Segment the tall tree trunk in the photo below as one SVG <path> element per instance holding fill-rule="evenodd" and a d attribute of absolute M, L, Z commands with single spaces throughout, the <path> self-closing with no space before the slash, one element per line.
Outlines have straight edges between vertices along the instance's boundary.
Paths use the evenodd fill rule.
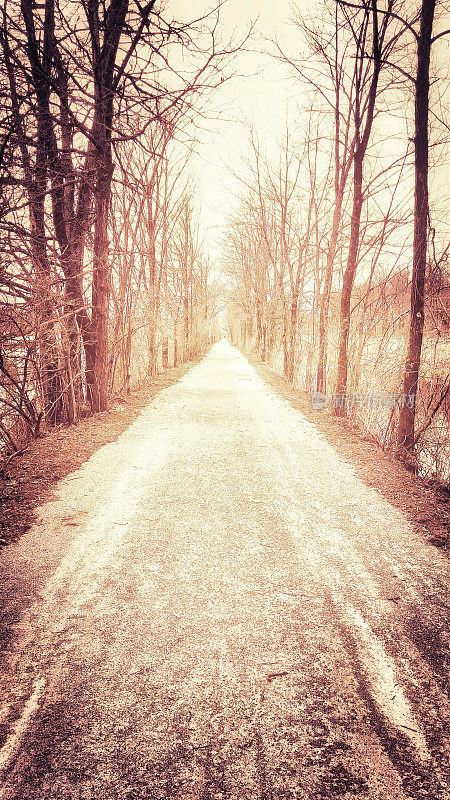
<path fill-rule="evenodd" d="M 164 334 L 162 342 L 162 364 L 163 368 L 167 368 L 169 365 L 169 342 L 168 335 Z"/>
<path fill-rule="evenodd" d="M 189 295 L 188 272 L 188 263 L 190 252 L 190 244 L 189 211 L 187 201 L 185 207 L 184 232 L 184 243 L 182 259 L 182 320 L 183 326 L 182 359 L 185 363 L 189 358 Z"/>
<path fill-rule="evenodd" d="M 92 340 L 94 344 L 93 384 L 91 388 L 93 411 L 103 411 L 107 409 L 108 399 L 108 332 L 110 289 L 110 275 L 108 229 L 108 218 L 112 173 L 112 164 L 109 158 L 104 156 L 98 166 L 97 173 L 97 188 L 95 206 L 96 217 L 95 222 L 93 256 L 92 315 Z"/>
<path fill-rule="evenodd" d="M 338 353 L 337 376 L 335 391 L 343 400 L 347 391 L 348 369 L 348 344 L 350 328 L 351 299 L 356 273 L 360 234 L 360 225 L 363 202 L 363 165 L 372 129 L 377 95 L 379 77 L 382 64 L 382 46 L 386 29 L 386 18 L 383 23 L 382 32 L 379 32 L 378 21 L 377 0 L 371 0 L 373 73 L 371 78 L 366 101 L 363 95 L 359 67 L 356 74 L 355 93 L 355 149 L 353 161 L 353 199 L 349 248 L 346 267 L 343 278 L 340 311 L 340 323 Z M 364 21 L 358 42 L 358 57 L 361 61 L 361 69 L 368 58 L 366 51 L 366 30 Z M 345 402 L 338 402 L 334 410 L 338 416 L 346 415 Z M 366 105 L 365 119 L 363 110 Z M 365 11 L 369 14 L 369 6 Z"/>
<path fill-rule="evenodd" d="M 362 183 L 363 177 L 363 158 L 355 155 L 354 168 L 353 203 L 351 219 L 351 232 L 347 262 L 343 277 L 340 307 L 340 321 L 337 374 L 335 391 L 337 395 L 343 397 L 347 391 L 348 369 L 348 342 L 350 329 L 351 299 L 356 273 L 360 231 L 360 224 L 363 201 Z M 338 415 L 345 415 L 346 411 L 344 403 L 338 403 L 335 410 Z"/>
<path fill-rule="evenodd" d="M 24 150 L 22 154 L 26 173 L 31 225 L 31 245 L 34 276 L 34 299 L 39 327 L 39 365 L 43 396 L 45 417 L 52 423 L 58 421 L 60 408 L 58 362 L 54 330 L 55 316 L 54 302 L 51 295 L 52 276 L 47 250 L 47 239 L 45 223 L 45 201 L 49 176 L 50 151 L 52 136 L 52 120 L 49 106 L 50 92 L 50 76 L 53 63 L 54 37 L 54 0 L 46 0 L 45 5 L 44 31 L 41 51 L 38 43 L 31 0 L 21 0 L 21 9 L 26 30 L 28 55 L 31 71 L 32 83 L 36 98 L 37 133 L 36 138 L 36 153 L 33 170 L 29 157 Z M 17 99 L 15 78 L 11 73 L 10 50 L 5 38 L 5 58 L 10 77 L 13 102 Z"/>
<path fill-rule="evenodd" d="M 261 356 L 262 350 L 262 324 L 261 307 L 261 303 L 258 297 L 256 300 L 256 347 L 257 351 Z"/>
<path fill-rule="evenodd" d="M 178 334 L 178 312 L 176 311 L 174 315 L 173 321 L 174 343 L 174 348 L 173 365 L 174 367 L 178 366 L 179 360 Z"/>
<path fill-rule="evenodd" d="M 183 361 L 185 362 L 189 360 L 189 302 L 188 287 L 189 286 L 185 285 L 183 297 Z"/>
<path fill-rule="evenodd" d="M 157 375 L 157 349 L 156 344 L 157 322 L 157 312 L 156 261 L 155 227 L 151 205 L 151 199 L 149 202 L 148 226 L 149 242 L 149 363 L 148 372 L 151 377 Z"/>
<path fill-rule="evenodd" d="M 261 360 L 265 363 L 267 359 L 268 334 L 267 329 L 267 323 L 264 321 L 262 324 L 262 332 L 261 355 Z"/>
<path fill-rule="evenodd" d="M 339 191 L 335 191 L 335 195 L 332 228 L 329 246 L 328 245 L 324 285 L 320 298 L 319 315 L 319 332 L 318 355 L 317 380 L 316 387 L 319 392 L 326 393 L 326 377 L 328 342 L 329 311 L 333 274 L 333 269 L 337 246 L 341 216 L 343 194 Z"/>
<path fill-rule="evenodd" d="M 294 294 L 291 301 L 290 318 L 289 345 L 289 358 L 287 372 L 287 377 L 290 382 L 293 382 L 295 369 L 295 359 L 297 336 L 298 303 L 298 295 Z"/>
<path fill-rule="evenodd" d="M 162 364 L 163 368 L 169 368 L 169 341 L 168 320 L 169 316 L 168 311 L 168 302 L 167 263 L 167 213 L 164 209 L 162 224 L 161 264 L 160 291 L 161 302 L 160 317 L 162 324 Z M 167 161 L 166 163 L 166 176 L 167 174 Z M 166 202 L 163 207 L 166 209 Z"/>
<path fill-rule="evenodd" d="M 269 364 L 273 369 L 274 363 L 275 336 L 275 310 L 274 305 L 272 302 L 268 316 L 268 332 L 267 355 Z"/>
<path fill-rule="evenodd" d="M 346 153 L 341 155 L 341 112 L 340 108 L 341 86 L 341 80 L 339 76 L 339 42 L 338 3 L 335 7 L 334 54 L 334 70 L 335 92 L 334 121 L 334 202 L 332 228 L 327 253 L 326 266 L 323 291 L 320 297 L 319 312 L 319 327 L 318 360 L 316 387 L 317 391 L 325 393 L 327 389 L 327 379 L 326 375 L 328 352 L 328 341 L 329 313 L 334 264 L 341 221 L 343 199 L 344 191 L 348 175 L 348 168 L 344 165 Z"/>
<path fill-rule="evenodd" d="M 92 52 L 94 83 L 94 118 L 92 128 L 92 139 L 94 146 L 91 150 L 96 179 L 95 198 L 95 218 L 93 260 L 92 306 L 92 333 L 89 348 L 92 353 L 93 370 L 90 391 L 93 412 L 106 410 L 108 401 L 108 335 L 110 284 L 111 277 L 109 260 L 108 219 L 113 168 L 111 143 L 114 106 L 116 55 L 128 8 L 128 0 L 113 0 L 103 21 L 99 19 L 100 0 L 92 0 L 86 8 L 92 42 Z"/>
<path fill-rule="evenodd" d="M 403 402 L 400 407 L 397 440 L 397 451 L 399 456 L 407 461 L 413 456 L 416 404 L 421 357 L 424 323 L 424 309 L 428 222 L 429 207 L 428 202 L 428 156 L 429 74 L 433 24 L 436 0 L 423 0 L 421 12 L 415 92 L 415 194 L 413 256 L 410 326 L 403 385 Z"/>

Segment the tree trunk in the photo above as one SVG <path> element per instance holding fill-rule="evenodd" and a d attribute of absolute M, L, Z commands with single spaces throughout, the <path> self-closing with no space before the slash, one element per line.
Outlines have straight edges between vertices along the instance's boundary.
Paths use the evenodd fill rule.
<path fill-rule="evenodd" d="M 349 249 L 346 267 L 343 278 L 340 308 L 340 323 L 338 353 L 337 375 L 335 393 L 343 399 L 347 389 L 348 371 L 348 342 L 350 329 L 351 299 L 356 273 L 359 242 L 361 213 L 363 202 L 362 184 L 363 174 L 363 157 L 355 155 L 354 166 L 354 188 Z M 338 415 L 345 415 L 346 409 L 344 402 L 338 402 L 334 412 Z"/>
<path fill-rule="evenodd" d="M 108 402 L 108 322 L 109 316 L 110 282 L 111 278 L 108 251 L 109 247 L 108 234 L 108 218 L 112 173 L 113 167 L 108 158 L 103 156 L 97 170 L 97 188 L 95 208 L 96 214 L 95 223 L 93 257 L 92 316 L 92 340 L 94 344 L 93 383 L 91 387 L 92 407 L 93 412 L 106 410 Z"/>
<path fill-rule="evenodd" d="M 267 323 L 263 321 L 262 328 L 262 332 L 261 355 L 261 360 L 265 363 L 267 359 L 267 348 L 268 342 L 267 327 Z"/>
<path fill-rule="evenodd" d="M 326 380 L 328 337 L 329 311 L 333 273 L 333 269 L 337 246 L 341 216 L 342 202 L 343 197 L 342 193 L 336 192 L 335 197 L 332 228 L 329 246 L 327 252 L 327 258 L 324 285 L 323 291 L 320 298 L 319 317 L 319 332 L 318 355 L 317 382 L 316 386 L 318 392 L 326 393 Z"/>
<path fill-rule="evenodd" d="M 360 224 L 363 201 L 363 165 L 372 129 L 380 71 L 383 62 L 381 50 L 385 32 L 385 26 L 379 33 L 378 24 L 377 0 L 371 0 L 371 6 L 373 37 L 372 47 L 373 71 L 366 101 L 363 95 L 359 76 L 356 80 L 354 117 L 355 121 L 355 150 L 353 160 L 353 203 L 352 207 L 350 241 L 346 267 L 343 278 L 340 311 L 340 324 L 338 353 L 337 376 L 335 391 L 342 399 L 335 407 L 334 412 L 340 416 L 346 415 L 345 395 L 347 390 L 348 370 L 348 344 L 350 328 L 351 297 L 356 274 L 360 234 Z M 366 52 L 366 31 L 363 26 L 358 44 L 358 58 L 363 62 L 369 58 Z M 369 13 L 368 6 L 365 13 Z M 365 122 L 363 122 L 365 108 Z"/>
<path fill-rule="evenodd" d="M 168 368 L 169 364 L 169 340 L 167 335 L 164 335 L 162 342 L 162 364 L 163 368 Z"/>
<path fill-rule="evenodd" d="M 429 74 L 433 24 L 436 0 L 423 0 L 421 12 L 415 95 L 415 196 L 414 221 L 413 259 L 409 337 L 403 384 L 403 401 L 400 408 L 397 438 L 397 454 L 403 459 L 409 461 L 413 455 L 416 404 L 421 357 L 424 323 L 425 277 L 426 273 L 428 221 L 429 208 L 428 203 L 428 146 L 429 84 Z"/>
<path fill-rule="evenodd" d="M 118 0 L 110 5 L 102 24 L 99 18 L 100 0 L 94 0 L 86 6 L 91 39 L 94 82 L 94 118 L 92 128 L 92 163 L 95 169 L 96 180 L 95 197 L 95 218 L 93 258 L 92 309 L 92 334 L 88 348 L 91 352 L 93 370 L 89 377 L 91 382 L 89 387 L 93 412 L 107 410 L 108 396 L 108 334 L 110 283 L 111 278 L 108 251 L 108 219 L 113 168 L 111 143 L 114 108 L 114 88 L 116 56 L 128 9 L 128 0 Z"/>
<path fill-rule="evenodd" d="M 289 381 L 292 383 L 294 378 L 295 366 L 295 359 L 297 336 L 298 305 L 298 296 L 294 295 L 291 300 L 290 319 L 289 346 L 289 358 L 287 372 L 286 374 Z"/>
<path fill-rule="evenodd" d="M 148 217 L 149 247 L 149 363 L 148 372 L 149 376 L 155 376 L 157 373 L 157 346 L 156 342 L 157 326 L 157 300 L 156 277 L 156 257 L 155 234 L 155 229 L 150 200 L 150 205 Z"/>
<path fill-rule="evenodd" d="M 260 303 L 258 299 L 256 301 L 256 348 L 258 353 L 261 354 L 262 342 L 262 329 L 261 308 Z"/>
<path fill-rule="evenodd" d="M 174 367 L 178 366 L 179 359 L 178 350 L 178 317 L 175 313 L 173 322 L 174 336 Z"/>
<path fill-rule="evenodd" d="M 183 361 L 185 362 L 189 360 L 189 303 L 188 288 L 186 284 L 183 297 Z"/>
<path fill-rule="evenodd" d="M 27 48 L 33 87 L 36 99 L 36 117 L 37 121 L 36 142 L 36 154 L 33 167 L 26 150 L 25 141 L 23 154 L 30 212 L 32 261 L 34 274 L 34 300 L 36 308 L 36 316 L 39 323 L 39 369 L 43 395 L 44 413 L 46 419 L 52 423 L 59 421 L 60 413 L 59 391 L 60 381 L 58 370 L 57 342 L 54 332 L 55 315 L 54 302 L 52 296 L 52 279 L 50 263 L 47 251 L 47 239 L 45 223 L 45 201 L 49 176 L 50 151 L 52 138 L 52 119 L 49 106 L 50 98 L 50 83 L 49 78 L 52 69 L 54 42 L 54 0 L 46 0 L 45 5 L 44 31 L 41 52 L 37 46 L 37 40 L 31 0 L 21 0 L 21 6 L 27 39 Z M 6 69 L 11 70 L 9 47 L 4 39 Z M 16 88 L 15 77 L 10 73 L 12 94 L 15 98 Z"/>

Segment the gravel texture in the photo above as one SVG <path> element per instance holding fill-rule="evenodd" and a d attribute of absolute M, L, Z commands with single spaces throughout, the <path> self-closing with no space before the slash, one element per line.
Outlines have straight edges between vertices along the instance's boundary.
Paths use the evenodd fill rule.
<path fill-rule="evenodd" d="M 448 669 L 449 561 L 439 550 L 425 542 L 402 513 L 361 480 L 312 423 L 267 385 L 239 352 L 223 340 L 176 384 L 163 390 L 116 442 L 103 446 L 78 470 L 59 482 L 54 498 L 41 506 L 37 523 L 16 543 L 4 549 L 0 566 L 4 616 L 2 744 L 0 766 L 4 776 L 0 800 L 167 798 L 232 798 L 236 800 L 294 800 L 332 798 L 450 798 Z"/>

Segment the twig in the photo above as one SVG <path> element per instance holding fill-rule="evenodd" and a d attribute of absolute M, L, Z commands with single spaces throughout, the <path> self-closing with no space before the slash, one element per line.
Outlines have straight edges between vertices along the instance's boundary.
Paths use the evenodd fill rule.
<path fill-rule="evenodd" d="M 428 428 L 431 424 L 433 419 L 446 398 L 450 391 L 450 382 L 445 386 L 450 376 L 450 372 L 446 377 L 443 384 L 440 397 L 435 407 L 429 417 L 427 421 L 419 430 L 416 435 L 414 439 L 414 444 L 415 446 L 423 434 Z"/>
<path fill-rule="evenodd" d="M 268 682 L 272 680 L 279 677 L 282 677 L 288 674 L 288 671 L 282 671 L 278 672 L 269 674 L 266 676 Z"/>
<path fill-rule="evenodd" d="M 29 444 L 24 447 L 20 449 L 15 451 L 1 464 L 0 470 L 3 474 L 6 468 L 12 460 L 15 457 L 22 454 L 24 452 L 29 449 L 30 445 Z"/>

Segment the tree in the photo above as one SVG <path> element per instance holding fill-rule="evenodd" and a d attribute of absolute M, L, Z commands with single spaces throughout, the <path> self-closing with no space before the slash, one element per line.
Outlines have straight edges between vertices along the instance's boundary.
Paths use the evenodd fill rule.
<path fill-rule="evenodd" d="M 412 276 L 410 324 L 403 385 L 403 401 L 400 407 L 397 440 L 397 452 L 403 460 L 412 458 L 415 442 L 414 427 L 424 325 L 425 287 L 429 216 L 428 178 L 429 122 L 430 57 L 433 40 L 432 34 L 436 0 L 423 0 L 420 15 L 420 28 L 417 37 L 417 66 L 415 82 L 414 140 L 415 188 L 413 258 Z"/>
<path fill-rule="evenodd" d="M 356 17 L 351 18 L 345 10 L 346 2 L 341 3 L 354 36 L 355 46 L 355 68 L 353 84 L 354 96 L 352 114 L 354 130 L 353 139 L 353 194 L 347 262 L 343 275 L 340 308 L 340 321 L 336 383 L 335 391 L 338 396 L 345 396 L 348 377 L 348 344 L 350 328 L 351 298 L 356 275 L 360 237 L 361 214 L 364 201 L 363 166 L 373 126 L 380 74 L 383 63 L 392 48 L 392 42 L 385 43 L 387 29 L 394 0 L 388 2 L 387 13 L 383 13 L 380 24 L 377 0 L 371 0 L 361 5 L 361 20 L 357 9 Z M 336 413 L 345 415 L 346 409 L 345 403 L 341 402 L 336 405 Z M 370 57 L 367 56 L 370 47 Z M 372 30 L 369 36 L 370 25 Z"/>
<path fill-rule="evenodd" d="M 354 76 L 357 65 L 355 61 L 348 70 L 348 35 L 339 19 L 339 3 L 336 2 L 330 15 L 327 6 L 323 5 L 324 18 L 313 22 L 307 21 L 298 11 L 293 18 L 301 38 L 305 40 L 308 51 L 306 57 L 292 58 L 276 42 L 276 55 L 312 92 L 314 107 L 322 119 L 327 109 L 332 111 L 333 127 L 327 134 L 331 142 L 330 155 L 333 172 L 333 199 L 330 205 L 330 220 L 327 227 L 326 262 L 324 273 L 318 281 L 318 329 L 316 387 L 318 391 L 325 393 L 327 386 L 327 370 L 330 302 L 336 257 L 340 236 L 345 193 L 354 153 L 354 142 L 351 135 L 352 98 L 348 86 L 354 84 Z M 322 100 L 323 107 L 318 108 Z"/>
<path fill-rule="evenodd" d="M 221 68 L 234 50 L 230 45 L 217 46 L 218 9 L 192 22 L 167 21 L 154 0 L 143 5 L 133 0 L 85 0 L 78 4 L 64 4 L 57 0 L 44 0 L 43 5 L 25 0 L 18 6 L 10 0 L 4 0 L 0 25 L 0 92 L 7 108 L 0 129 L 0 147 L 4 214 L 0 226 L 3 289 L 7 303 L 27 303 L 32 321 L 34 362 L 37 379 L 36 406 L 49 424 L 60 419 L 73 420 L 87 400 L 93 410 L 105 409 L 108 400 L 109 372 L 112 363 L 110 322 L 112 268 L 109 246 L 115 168 L 126 146 L 139 151 L 140 142 L 152 125 L 166 132 L 174 121 L 195 117 L 194 105 L 202 95 L 222 82 Z M 158 316 L 157 284 L 151 313 Z M 185 60 L 180 68 L 180 50 Z"/>

